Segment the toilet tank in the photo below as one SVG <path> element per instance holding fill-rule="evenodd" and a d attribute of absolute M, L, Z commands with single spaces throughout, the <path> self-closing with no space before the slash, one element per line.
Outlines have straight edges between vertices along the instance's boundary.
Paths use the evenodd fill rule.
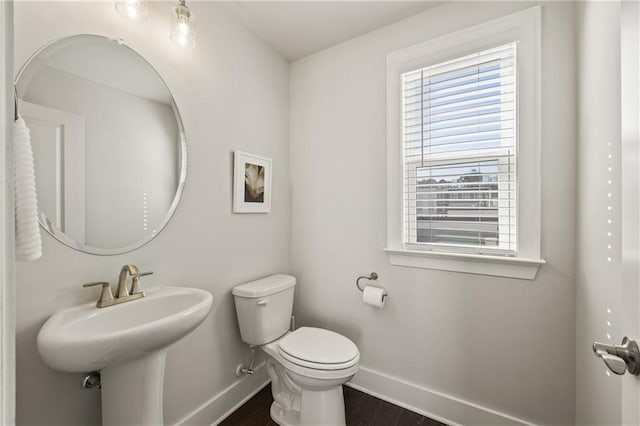
<path fill-rule="evenodd" d="M 234 287 L 232 293 L 235 300 L 236 311 L 242 340 L 250 345 L 263 345 L 279 338 L 289 330 L 293 306 L 294 288 L 296 281 L 294 276 L 282 274 L 277 274 L 259 280 L 253 281 Z"/>

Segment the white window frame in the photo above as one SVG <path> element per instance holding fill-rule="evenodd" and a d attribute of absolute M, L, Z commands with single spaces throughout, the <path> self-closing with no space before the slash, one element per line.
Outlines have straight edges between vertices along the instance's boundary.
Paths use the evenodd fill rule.
<path fill-rule="evenodd" d="M 541 8 L 537 6 L 391 53 L 387 55 L 387 245 L 385 249 L 392 265 L 462 272 L 535 280 L 539 266 L 545 263 L 540 254 L 541 213 L 540 152 Z M 405 244 L 403 238 L 403 186 L 402 97 L 401 75 L 406 72 L 477 52 L 514 41 L 518 42 L 517 76 L 518 80 L 517 107 L 517 202 L 517 242 L 517 256 L 499 256 L 488 254 L 476 254 L 457 250 L 439 251 L 419 249 L 414 245 Z"/>

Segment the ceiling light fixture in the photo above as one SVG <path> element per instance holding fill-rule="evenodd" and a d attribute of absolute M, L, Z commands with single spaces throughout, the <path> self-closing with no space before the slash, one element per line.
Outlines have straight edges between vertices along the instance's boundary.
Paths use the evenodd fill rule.
<path fill-rule="evenodd" d="M 195 31 L 193 23 L 190 22 L 191 14 L 189 9 L 186 5 L 185 0 L 179 0 L 179 5 L 175 8 L 175 12 L 171 29 L 170 38 L 173 43 L 181 47 L 188 47 L 192 48 L 195 47 Z"/>
<path fill-rule="evenodd" d="M 141 22 L 146 20 L 148 16 L 146 0 L 125 0 L 116 2 L 115 7 L 116 11 L 122 16 L 131 21 L 136 22 Z"/>

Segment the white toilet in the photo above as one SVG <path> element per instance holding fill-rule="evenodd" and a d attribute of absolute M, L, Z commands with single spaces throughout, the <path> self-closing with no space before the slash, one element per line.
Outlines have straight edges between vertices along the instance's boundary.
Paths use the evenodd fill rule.
<path fill-rule="evenodd" d="M 242 340 L 250 345 L 259 346 L 267 355 L 267 371 L 272 381 L 273 403 L 271 407 L 271 418 L 281 426 L 336 426 L 345 425 L 345 414 L 342 384 L 351 379 L 358 369 L 359 351 L 353 342 L 340 334 L 320 328 L 303 327 L 289 332 L 293 303 L 295 276 L 279 274 L 234 287 L 233 292 Z"/>

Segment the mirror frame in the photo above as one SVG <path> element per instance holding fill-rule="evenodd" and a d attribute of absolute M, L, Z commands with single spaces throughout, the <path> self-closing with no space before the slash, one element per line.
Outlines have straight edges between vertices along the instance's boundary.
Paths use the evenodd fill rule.
<path fill-rule="evenodd" d="M 68 39 L 77 38 L 87 38 L 100 39 L 118 44 L 127 49 L 140 58 L 154 71 L 168 92 L 171 102 L 171 106 L 176 120 L 180 138 L 179 161 L 180 167 L 179 180 L 174 197 L 169 208 L 162 221 L 150 233 L 140 240 L 124 247 L 118 248 L 99 248 L 77 242 L 65 234 L 47 218 L 43 211 L 39 208 L 38 220 L 41 227 L 57 240 L 69 247 L 78 251 L 89 254 L 107 256 L 128 253 L 145 245 L 155 238 L 167 225 L 173 217 L 182 196 L 186 180 L 187 170 L 187 156 L 186 137 L 180 112 L 173 95 L 166 82 L 153 65 L 143 56 L 134 49 L 126 44 L 123 40 L 97 34 L 90 34 L 86 33 L 67 36 L 56 39 L 44 45 L 31 55 L 21 67 L 14 80 L 14 89 L 16 110 L 19 114 L 17 102 L 21 99 L 18 92 L 18 83 L 22 75 L 31 63 L 44 51 L 55 44 Z"/>

